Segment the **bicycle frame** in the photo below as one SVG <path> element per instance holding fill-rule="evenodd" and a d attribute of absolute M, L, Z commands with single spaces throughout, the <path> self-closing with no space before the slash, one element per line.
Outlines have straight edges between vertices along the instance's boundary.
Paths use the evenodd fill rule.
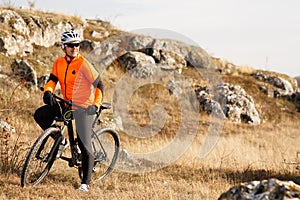
<path fill-rule="evenodd" d="M 69 167 L 79 166 L 78 160 L 79 156 L 77 142 L 78 142 L 76 137 L 75 139 L 74 129 L 72 121 L 72 119 L 67 119 L 61 118 L 63 119 L 56 118 L 54 122 L 54 123 L 59 122 L 63 122 L 64 124 L 60 129 L 61 134 L 63 134 L 66 129 L 67 128 L 71 151 L 71 157 L 69 157 L 61 156 L 60 158 L 68 162 Z M 111 104 L 104 103 L 104 105 L 100 106 L 99 111 L 96 112 L 96 115 L 93 121 L 92 126 L 92 135 L 96 133 L 93 130 L 96 124 L 100 124 L 100 120 L 99 117 L 102 110 L 111 108 Z M 86 110 L 85 109 L 71 102 L 72 101 L 65 100 L 53 94 L 54 97 L 62 102 L 66 103 L 70 107 L 74 106 L 80 109 Z"/>

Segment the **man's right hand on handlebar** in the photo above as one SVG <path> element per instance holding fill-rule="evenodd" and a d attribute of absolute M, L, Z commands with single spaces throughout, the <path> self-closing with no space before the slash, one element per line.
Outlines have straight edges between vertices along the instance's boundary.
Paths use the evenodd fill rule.
<path fill-rule="evenodd" d="M 56 105 L 57 102 L 56 102 L 55 98 L 54 98 L 52 93 L 49 91 L 45 91 L 43 96 L 43 100 L 45 104 L 52 106 Z"/>

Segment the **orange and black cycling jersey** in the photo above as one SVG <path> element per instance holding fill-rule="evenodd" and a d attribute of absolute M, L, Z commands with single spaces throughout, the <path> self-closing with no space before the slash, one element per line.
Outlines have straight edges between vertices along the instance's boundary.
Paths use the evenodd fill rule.
<path fill-rule="evenodd" d="M 68 62 L 65 56 L 57 59 L 54 64 L 49 79 L 44 88 L 44 91 L 54 92 L 57 82 L 59 82 L 61 87 L 62 94 L 64 99 L 68 100 L 72 100 L 74 104 L 84 107 L 86 107 L 93 104 L 100 108 L 102 100 L 103 87 L 100 75 L 96 69 L 82 56 L 79 53 L 72 61 Z"/>

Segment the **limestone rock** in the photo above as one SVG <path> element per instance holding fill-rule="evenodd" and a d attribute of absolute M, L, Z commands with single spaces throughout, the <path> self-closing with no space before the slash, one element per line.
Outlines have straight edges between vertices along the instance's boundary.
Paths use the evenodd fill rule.
<path fill-rule="evenodd" d="M 37 84 L 37 76 L 35 71 L 26 61 L 22 60 L 14 60 L 12 64 L 11 65 L 12 70 L 15 76 L 22 81 L 24 81 L 27 87 L 34 87 L 36 90 Z"/>
<path fill-rule="evenodd" d="M 238 122 L 243 122 L 258 125 L 256 124 L 260 124 L 260 118 L 258 113 L 255 107 L 255 104 L 251 96 L 246 93 L 244 89 L 237 85 L 234 85 L 225 83 L 219 86 L 218 87 L 219 100 L 214 99 L 215 97 L 211 94 L 209 94 L 207 87 L 200 87 L 195 90 L 198 99 L 202 108 L 205 112 L 209 113 L 218 111 L 219 115 L 222 114 L 217 110 L 222 110 L 225 116 L 233 121 Z"/>
<path fill-rule="evenodd" d="M 224 112 L 226 116 L 234 121 L 239 122 L 244 122 L 254 124 L 260 124 L 260 118 L 257 110 L 256 110 L 254 101 L 252 97 L 246 93 L 244 89 L 237 85 L 225 84 L 221 86 L 220 86 L 219 90 L 221 91 L 224 96 L 225 102 Z"/>
<path fill-rule="evenodd" d="M 265 74 L 261 72 L 255 72 L 257 73 L 253 73 L 252 76 L 261 81 L 271 84 L 275 88 L 270 88 L 268 87 L 264 89 L 267 90 L 273 90 L 270 92 L 271 91 L 267 91 L 268 94 L 273 94 L 273 97 L 277 98 L 281 96 L 287 95 L 291 95 L 295 92 L 294 91 L 292 84 L 287 80 L 278 76 L 273 75 Z M 293 84 L 296 84 L 296 80 L 295 83 Z"/>
<path fill-rule="evenodd" d="M 123 67 L 128 71 L 129 71 L 130 75 L 137 78 L 146 78 L 150 76 L 154 73 L 154 70 L 156 67 L 154 59 L 150 56 L 148 56 L 145 54 L 139 52 L 135 52 L 131 51 L 133 52 L 129 52 L 124 55 L 120 57 L 120 62 Z"/>
<path fill-rule="evenodd" d="M 53 46 L 55 43 L 60 42 L 60 37 L 62 32 L 68 29 L 75 29 L 81 35 L 83 35 L 83 30 L 86 23 L 85 20 L 81 20 L 81 22 L 73 23 L 67 20 L 63 20 L 58 22 L 54 22 L 51 16 L 43 15 L 31 15 L 33 16 L 26 15 L 22 15 L 13 10 L 3 9 L 0 12 L 0 23 L 1 27 L 6 27 L 0 30 L 0 42 L 1 46 L 0 51 L 8 54 L 9 55 L 17 55 L 26 56 L 26 54 L 33 52 L 33 44 L 41 46 L 48 47 Z"/>
<path fill-rule="evenodd" d="M 291 181 L 282 181 L 275 179 L 268 179 L 270 180 L 255 181 L 242 183 L 235 186 L 231 188 L 227 191 L 222 194 L 218 199 L 219 200 L 275 200 L 294 200 L 300 198 L 300 186 Z"/>

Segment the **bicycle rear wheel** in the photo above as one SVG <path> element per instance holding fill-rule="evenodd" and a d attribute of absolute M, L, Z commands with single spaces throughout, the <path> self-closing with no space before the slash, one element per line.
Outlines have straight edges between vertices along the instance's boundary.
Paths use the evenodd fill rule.
<path fill-rule="evenodd" d="M 45 177 L 48 173 L 52 166 L 56 158 L 56 153 L 57 155 L 59 145 L 62 141 L 63 137 L 60 133 L 60 129 L 52 127 L 44 131 L 35 142 L 31 148 L 26 158 L 25 164 L 24 164 L 21 176 L 21 186 L 23 187 L 26 185 L 35 185 L 40 183 Z"/>
<path fill-rule="evenodd" d="M 94 154 L 95 159 L 95 163 L 92 176 L 92 180 L 93 182 L 101 180 L 108 176 L 113 170 L 117 160 L 119 152 L 120 144 L 119 137 L 117 133 L 113 129 L 107 128 L 103 128 L 105 129 L 100 129 L 95 132 L 92 136 L 92 146 Z M 82 179 L 82 167 L 79 167 L 78 170 L 80 178 Z"/>

